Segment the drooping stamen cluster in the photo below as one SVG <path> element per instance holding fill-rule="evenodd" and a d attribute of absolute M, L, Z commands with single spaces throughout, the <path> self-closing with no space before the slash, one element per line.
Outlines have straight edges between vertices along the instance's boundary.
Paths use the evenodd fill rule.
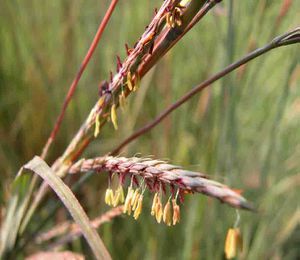
<path fill-rule="evenodd" d="M 182 202 L 185 194 L 198 192 L 215 198 L 236 208 L 252 210 L 252 206 L 241 196 L 240 191 L 230 189 L 225 185 L 209 179 L 206 175 L 181 169 L 180 167 L 169 164 L 163 161 L 146 158 L 140 158 L 136 157 L 130 158 L 106 156 L 87 160 L 83 159 L 74 164 L 68 171 L 73 174 L 80 172 L 94 171 L 99 172 L 107 171 L 114 174 L 109 176 L 117 176 L 119 185 L 116 189 L 111 189 L 111 179 L 105 197 L 105 202 L 109 205 L 116 206 L 120 203 L 124 203 L 124 212 L 129 215 L 133 212 L 133 216 L 136 220 L 140 215 L 142 210 L 144 193 L 146 189 L 154 193 L 154 196 L 151 209 L 151 214 L 159 224 L 162 220 L 169 226 L 174 225 L 180 221 L 180 208 L 176 201 Z M 122 185 L 126 184 L 126 177 L 130 182 L 127 194 L 125 200 Z M 169 187 L 170 192 L 170 196 L 164 207 L 162 201 L 162 196 L 168 193 L 166 188 Z"/>
<path fill-rule="evenodd" d="M 117 206 L 121 203 L 121 204 L 124 203 L 124 193 L 122 185 L 119 183 L 118 187 L 114 191 L 111 187 L 111 178 L 109 181 L 109 186 L 107 190 L 106 189 L 105 198 L 105 203 L 110 206 L 116 207 Z"/>
<path fill-rule="evenodd" d="M 134 219 L 137 220 L 142 212 L 144 193 L 146 189 L 145 180 L 143 177 L 142 181 L 142 185 L 137 187 L 135 190 L 133 187 L 133 179 L 134 177 L 137 185 L 137 176 L 132 176 L 130 185 L 125 199 L 124 197 L 123 189 L 119 181 L 119 187 L 114 191 L 111 187 L 111 179 L 109 179 L 109 186 L 105 194 L 105 203 L 110 206 L 117 207 L 120 203 L 124 203 L 123 209 L 123 213 L 129 215 L 133 214 Z M 159 191 L 155 193 L 151 209 L 151 215 L 155 217 L 156 221 L 160 224 L 162 220 L 168 226 L 177 224 L 180 220 L 180 209 L 177 203 L 177 198 L 179 193 L 178 189 L 176 196 L 172 200 L 172 205 L 170 201 L 172 196 L 171 194 L 164 207 L 163 206 L 161 197 L 163 192 Z M 172 213 L 172 207 L 173 209 L 173 216 Z"/>
<path fill-rule="evenodd" d="M 181 19 L 183 11 L 185 8 L 186 7 L 179 4 L 181 3 L 178 3 L 178 4 L 169 9 L 166 10 L 168 11 L 166 14 L 166 21 L 167 25 L 171 28 L 175 28 L 177 26 L 181 26 L 182 24 L 182 19 Z"/>
<path fill-rule="evenodd" d="M 132 185 L 130 185 L 128 189 L 128 192 L 126 197 L 125 202 L 123 209 L 123 213 L 128 213 L 126 214 L 131 215 L 132 211 L 134 212 L 133 216 L 135 220 L 137 220 L 141 213 L 143 204 L 143 193 L 140 193 L 139 189 L 138 187 L 135 191 L 132 187 Z"/>
<path fill-rule="evenodd" d="M 180 208 L 178 204 L 177 203 L 177 196 L 173 200 L 172 198 L 173 217 L 172 214 L 171 204 L 170 202 L 171 196 L 168 200 L 164 208 L 163 208 L 161 200 L 160 195 L 157 191 L 154 196 L 152 205 L 151 210 L 151 215 L 155 217 L 155 218 L 158 223 L 162 223 L 161 222 L 162 219 L 167 226 L 171 226 L 171 224 L 176 225 L 180 220 Z"/>
<path fill-rule="evenodd" d="M 131 158 L 119 157 L 106 156 L 93 159 L 81 160 L 74 164 L 69 170 L 70 173 L 92 171 L 101 172 L 105 171 L 117 173 L 124 179 L 126 177 L 135 179 L 139 177 L 143 179 L 147 189 L 153 192 L 161 191 L 165 194 L 166 187 L 170 187 L 170 190 L 179 189 L 179 200 L 183 199 L 185 194 L 194 193 L 201 193 L 216 198 L 222 202 L 237 208 L 253 210 L 252 206 L 245 198 L 241 196 L 241 192 L 238 190 L 231 189 L 227 186 L 218 182 L 211 180 L 205 175 L 201 173 L 185 170 L 178 166 L 172 165 L 160 160 L 156 160 L 149 158 L 141 158 L 135 157 Z M 174 191 L 170 193 L 174 196 Z"/>

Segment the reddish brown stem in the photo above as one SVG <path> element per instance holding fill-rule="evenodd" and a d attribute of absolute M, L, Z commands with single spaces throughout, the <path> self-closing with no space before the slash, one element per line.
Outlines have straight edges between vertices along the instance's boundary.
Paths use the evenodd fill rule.
<path fill-rule="evenodd" d="M 296 29 L 292 31 L 275 38 L 270 43 L 263 47 L 259 48 L 248 54 L 239 60 L 229 65 L 225 68 L 208 79 L 193 88 L 178 100 L 167 108 L 159 115 L 155 119 L 151 121 L 143 127 L 138 130 L 126 139 L 117 147 L 109 155 L 116 155 L 127 145 L 142 135 L 149 131 L 157 125 L 165 118 L 175 110 L 195 95 L 219 79 L 223 77 L 244 64 L 266 53 L 275 48 L 291 44 L 300 43 L 300 28 L 296 28 Z"/>
<path fill-rule="evenodd" d="M 182 31 L 179 30 L 175 33 L 179 33 L 175 40 L 171 41 L 168 41 L 167 38 L 175 32 L 170 32 L 169 28 L 164 30 L 156 40 L 155 45 L 153 49 L 152 55 L 148 56 L 140 67 L 138 72 L 139 72 L 140 77 L 142 77 L 153 67 L 155 63 L 169 51 L 187 32 L 194 27 L 194 25 L 200 21 L 207 13 L 210 9 L 211 9 L 219 2 L 221 2 L 221 0 L 210 0 L 204 4 L 192 20 Z"/>
<path fill-rule="evenodd" d="M 74 94 L 79 81 L 94 52 L 99 42 L 109 20 L 114 10 L 116 5 L 118 2 L 118 0 L 112 0 L 110 5 L 106 13 L 99 26 L 96 34 L 84 59 L 81 64 L 76 76 L 71 85 L 66 96 L 60 113 L 57 119 L 56 120 L 54 127 L 48 139 L 46 144 L 43 149 L 41 156 L 44 159 L 46 156 L 51 145 L 55 139 L 57 134 L 59 130 L 67 108 Z"/>

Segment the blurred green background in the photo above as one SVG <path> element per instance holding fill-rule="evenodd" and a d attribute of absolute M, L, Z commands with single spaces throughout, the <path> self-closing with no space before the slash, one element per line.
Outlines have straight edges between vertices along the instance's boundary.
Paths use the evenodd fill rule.
<path fill-rule="evenodd" d="M 224 183 L 243 190 L 245 196 L 260 209 L 259 213 L 241 212 L 241 229 L 244 240 L 244 249 L 239 259 L 297 259 L 300 255 L 299 203 L 300 169 L 300 62 L 299 44 L 274 50 L 250 63 L 216 83 L 176 111 L 160 125 L 121 152 L 125 156 L 132 156 L 138 153 L 145 156 L 152 155 L 156 158 L 168 158 L 173 163 L 191 170 L 203 172 Z M 84 56 L 110 1 L 106 0 L 61 0 L 41 1 L 1 0 L 0 5 L 0 163 L 1 178 L 0 202 L 3 207 L 9 198 L 10 185 L 19 167 L 41 151 L 61 107 L 65 94 Z M 99 138 L 89 146 L 84 155 L 89 157 L 102 155 L 109 151 L 136 129 L 153 118 L 169 104 L 176 100 L 193 86 L 255 48 L 266 44 L 270 39 L 299 25 L 300 0 L 270 1 L 233 1 L 227 0 L 215 8 L 163 58 L 143 80 L 139 91 L 130 96 L 126 113 L 119 113 L 119 129 L 116 133 L 111 125 L 106 125 Z M 142 215 L 138 221 L 126 216 L 120 217 L 98 229 L 114 259 L 224 259 L 223 248 L 227 230 L 235 224 L 236 210 L 200 195 L 188 196 L 182 208 L 182 222 L 173 228 L 158 223 L 150 216 L 151 196 L 146 196 Z M 132 46 L 141 34 L 153 15 L 154 8 L 161 6 L 162 0 L 126 0 L 119 3 L 89 66 L 80 83 L 56 141 L 51 150 L 48 164 L 60 155 L 97 100 L 98 84 L 102 79 L 108 79 L 110 70 L 115 71 L 117 54 L 125 59 L 125 42 Z M 105 176 L 93 176 L 81 188 L 77 195 L 89 216 L 93 218 L 108 210 L 103 198 L 107 183 Z M 33 230 L 47 215 L 57 198 L 53 195 L 34 216 L 28 230 Z M 66 249 L 89 254 L 89 249 L 82 239 L 68 245 Z M 45 230 L 70 216 L 62 209 L 44 226 Z M 38 250 L 47 248 L 47 244 L 39 248 L 31 243 L 21 254 L 29 254 Z"/>

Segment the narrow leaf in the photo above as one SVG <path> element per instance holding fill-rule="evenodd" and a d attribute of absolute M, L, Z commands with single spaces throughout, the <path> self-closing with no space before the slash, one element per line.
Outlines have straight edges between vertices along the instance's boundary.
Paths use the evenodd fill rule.
<path fill-rule="evenodd" d="M 75 221 L 81 229 L 83 234 L 90 246 L 94 254 L 97 259 L 111 259 L 111 258 L 101 239 L 96 231 L 92 226 L 88 218 L 83 209 L 69 187 L 64 184 L 64 183 L 40 157 L 36 156 L 22 168 L 27 169 L 39 175 L 52 188 L 68 210 L 72 216 Z"/>

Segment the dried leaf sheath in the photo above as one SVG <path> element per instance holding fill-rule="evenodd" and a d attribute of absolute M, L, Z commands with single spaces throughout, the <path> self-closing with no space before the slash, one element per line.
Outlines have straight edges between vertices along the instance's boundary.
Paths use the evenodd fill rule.
<path fill-rule="evenodd" d="M 68 172 L 72 174 L 80 172 L 95 171 L 95 172 L 106 171 L 113 172 L 129 177 L 133 175 L 143 177 L 148 185 L 148 187 L 154 187 L 150 184 L 160 183 L 170 185 L 170 186 L 180 188 L 181 191 L 194 192 L 202 193 L 218 199 L 222 202 L 229 204 L 233 207 L 251 210 L 253 209 L 246 199 L 237 192 L 218 182 L 208 179 L 208 177 L 202 173 L 194 172 L 182 169 L 178 166 L 171 165 L 163 161 L 146 158 L 140 158 L 134 157 L 130 158 L 106 156 L 107 157 L 100 157 L 92 159 L 83 159 L 74 164 Z M 154 189 L 151 191 L 155 191 L 155 187 Z"/>

